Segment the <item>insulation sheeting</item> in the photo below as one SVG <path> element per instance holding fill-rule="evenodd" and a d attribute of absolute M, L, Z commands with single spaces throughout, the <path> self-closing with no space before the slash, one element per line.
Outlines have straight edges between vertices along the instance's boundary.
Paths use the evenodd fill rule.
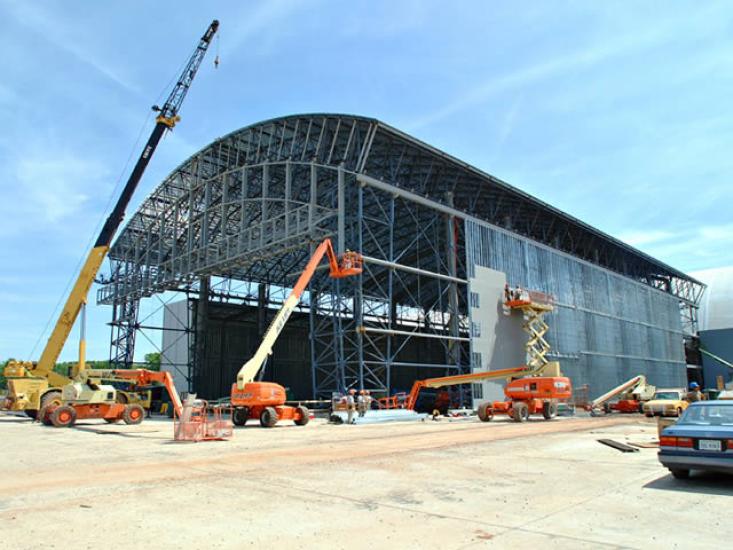
<path fill-rule="evenodd" d="M 547 338 L 553 348 L 550 358 L 560 361 L 564 372 L 576 386 L 589 384 L 591 395 L 602 393 L 636 374 L 644 374 L 657 386 L 684 386 L 687 381 L 679 303 L 676 297 L 530 240 L 489 225 L 466 220 L 466 245 L 469 280 L 475 276 L 477 265 L 504 272 L 510 285 L 545 292 L 556 296 L 556 310 L 546 318 L 550 327 Z"/>

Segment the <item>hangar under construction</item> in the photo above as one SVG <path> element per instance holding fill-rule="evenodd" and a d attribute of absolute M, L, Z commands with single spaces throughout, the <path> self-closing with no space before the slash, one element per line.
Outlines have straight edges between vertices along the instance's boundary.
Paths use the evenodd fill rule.
<path fill-rule="evenodd" d="M 554 295 L 556 308 L 548 323 L 552 355 L 577 387 L 587 383 L 596 395 L 637 374 L 645 374 L 657 386 L 682 386 L 687 378 L 683 338 L 693 330 L 704 284 L 481 171 L 375 119 L 349 115 L 315 114 L 282 117 L 245 127 L 211 143 L 175 169 L 142 204 L 110 250 L 111 278 L 99 291 L 98 302 L 113 305 L 112 361 L 120 368 L 132 364 L 137 335 L 161 344 L 162 363 L 174 372 L 179 388 L 210 398 L 226 396 L 240 366 L 254 352 L 271 317 L 319 241 L 331 236 L 339 253 L 352 249 L 363 255 L 363 273 L 348 279 L 330 279 L 325 268 L 312 281 L 265 368 L 265 377 L 289 387 L 294 398 L 327 398 L 334 392 L 358 387 L 389 394 L 409 388 L 414 379 L 514 366 L 524 361 L 520 319 L 503 315 L 501 304 L 505 283 Z M 147 298 L 166 304 L 163 326 L 153 326 L 140 315 L 140 302 Z M 496 398 L 497 389 L 488 383 L 474 386 L 474 399 Z M 162 329 L 162 338 L 146 334 Z"/>

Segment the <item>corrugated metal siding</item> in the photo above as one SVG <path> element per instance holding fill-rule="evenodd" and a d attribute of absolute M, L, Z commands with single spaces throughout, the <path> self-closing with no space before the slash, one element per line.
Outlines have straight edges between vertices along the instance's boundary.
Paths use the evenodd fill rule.
<path fill-rule="evenodd" d="M 656 386 L 684 386 L 686 375 L 679 305 L 675 297 L 506 231 L 469 220 L 466 224 L 466 246 L 469 277 L 474 276 L 474 264 L 505 272 L 510 284 L 554 294 L 557 302 L 556 310 L 550 317 L 548 338 L 556 358 L 560 360 L 564 372 L 571 377 L 575 385 L 589 384 L 592 395 L 604 392 L 636 374 L 645 373 Z"/>

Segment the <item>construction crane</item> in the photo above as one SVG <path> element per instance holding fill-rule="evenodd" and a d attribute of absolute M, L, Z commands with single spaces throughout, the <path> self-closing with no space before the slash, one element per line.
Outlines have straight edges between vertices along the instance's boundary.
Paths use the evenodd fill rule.
<path fill-rule="evenodd" d="M 643 403 L 652 399 L 656 391 L 656 387 L 648 383 L 645 375 L 637 375 L 605 393 L 594 400 L 588 405 L 588 409 L 593 417 L 603 412 L 608 413 L 614 410 L 625 413 L 630 413 L 643 412 Z M 616 397 L 620 398 L 614 403 L 608 403 Z"/>
<path fill-rule="evenodd" d="M 254 355 L 242 366 L 231 389 L 231 403 L 233 407 L 233 421 L 236 426 L 244 426 L 249 419 L 259 419 L 262 427 L 272 427 L 280 420 L 292 420 L 298 425 L 306 425 L 309 419 L 309 412 L 305 406 L 291 407 L 285 405 L 286 397 L 285 388 L 278 384 L 270 382 L 254 382 L 255 378 L 272 352 L 273 347 L 324 256 L 328 259 L 330 278 L 342 278 L 357 275 L 362 272 L 362 256 L 354 251 L 346 251 L 339 259 L 334 251 L 331 241 L 327 237 L 315 250 L 292 290 L 268 328 Z"/>
<path fill-rule="evenodd" d="M 125 211 L 152 156 L 165 132 L 172 130 L 180 119 L 179 112 L 182 104 L 212 40 L 219 27 L 219 22 L 214 19 L 207 29 L 187 63 L 176 84 L 162 107 L 154 106 L 153 110 L 157 113 L 156 124 L 121 193 L 112 211 L 105 222 L 79 273 L 38 362 L 24 361 L 10 361 L 4 370 L 4 374 L 8 381 L 8 396 L 4 404 L 5 408 L 24 411 L 34 419 L 41 408 L 52 403 L 61 404 L 61 388 L 71 382 L 71 378 L 53 371 L 59 356 L 78 317 L 82 313 L 82 335 L 79 346 L 79 361 L 74 375 L 85 368 L 86 343 L 84 334 L 83 311 L 87 301 L 87 295 L 109 250 L 115 234 L 124 219 Z"/>

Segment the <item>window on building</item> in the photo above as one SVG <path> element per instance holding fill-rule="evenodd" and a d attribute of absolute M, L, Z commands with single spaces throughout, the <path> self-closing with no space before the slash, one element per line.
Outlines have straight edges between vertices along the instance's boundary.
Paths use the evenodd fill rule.
<path fill-rule="evenodd" d="M 482 366 L 482 354 L 479 352 L 472 352 L 472 368 L 475 369 L 480 369 Z"/>
<path fill-rule="evenodd" d="M 471 331 L 472 337 L 480 337 L 481 335 L 481 324 L 478 322 L 471 322 Z"/>
<path fill-rule="evenodd" d="M 478 383 L 476 384 L 472 384 L 473 388 L 473 398 L 476 399 L 483 399 L 483 384 Z"/>
<path fill-rule="evenodd" d="M 469 300 L 470 302 L 470 306 L 474 308 L 479 308 L 480 306 L 480 300 L 479 293 L 475 292 L 470 292 L 470 296 Z"/>

